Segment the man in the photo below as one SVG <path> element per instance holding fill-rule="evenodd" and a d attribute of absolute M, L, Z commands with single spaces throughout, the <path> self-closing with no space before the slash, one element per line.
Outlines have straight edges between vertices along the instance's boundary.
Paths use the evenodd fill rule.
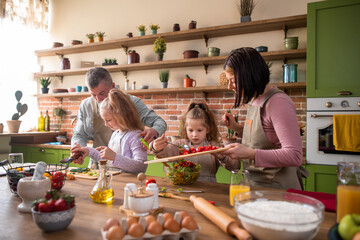
<path fill-rule="evenodd" d="M 71 142 L 73 147 L 75 142 L 82 146 L 86 146 L 88 138 L 89 137 L 93 139 L 93 147 L 103 146 L 107 146 L 111 136 L 112 132 L 110 128 L 106 127 L 103 120 L 100 116 L 98 109 L 98 104 L 108 97 L 109 92 L 115 85 L 109 72 L 105 69 L 100 67 L 96 67 L 88 71 L 86 75 L 86 82 L 89 88 L 92 97 L 87 98 L 81 102 L 77 117 L 77 121 Z M 167 127 L 166 122 L 153 111 L 148 108 L 147 107 L 140 98 L 130 95 L 129 94 L 131 100 L 135 105 L 139 113 L 141 119 L 145 126 L 147 126 L 144 131 L 140 134 L 146 142 L 150 143 L 155 138 L 165 133 Z"/>

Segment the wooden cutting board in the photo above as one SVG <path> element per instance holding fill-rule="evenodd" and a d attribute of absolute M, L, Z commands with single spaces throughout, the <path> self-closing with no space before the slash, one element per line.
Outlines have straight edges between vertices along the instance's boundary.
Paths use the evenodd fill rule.
<path fill-rule="evenodd" d="M 76 177 L 74 178 L 78 178 L 85 179 L 94 180 L 98 179 L 98 175 L 92 176 L 88 175 L 87 171 L 86 173 L 78 173 L 72 174 Z M 122 173 L 118 171 L 108 171 L 110 170 L 106 171 L 109 172 L 113 174 L 113 175 L 117 175 Z M 98 174 L 99 170 L 92 170 L 92 172 L 96 171 Z"/>
<path fill-rule="evenodd" d="M 230 147 L 224 147 L 226 148 L 221 148 L 213 150 L 201 152 L 194 153 L 190 154 L 173 156 L 172 157 L 162 158 L 154 160 L 143 162 L 146 164 L 156 163 L 173 162 L 178 160 L 187 158 L 191 157 L 198 156 L 206 154 L 218 153 L 230 149 Z"/>

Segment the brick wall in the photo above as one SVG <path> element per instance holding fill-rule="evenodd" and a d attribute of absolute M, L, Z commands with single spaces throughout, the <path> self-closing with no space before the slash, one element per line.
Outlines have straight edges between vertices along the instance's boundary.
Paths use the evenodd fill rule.
<path fill-rule="evenodd" d="M 205 96 L 201 93 L 174 93 L 172 94 L 168 94 L 138 95 L 148 107 L 152 109 L 167 122 L 168 126 L 167 136 L 174 136 L 178 135 L 179 117 L 193 99 L 203 100 Z M 45 112 L 48 108 L 51 119 L 51 130 L 56 130 L 58 126 L 57 121 L 53 115 L 53 108 L 60 107 L 66 111 L 66 114 L 63 118 L 61 130 L 67 132 L 69 137 L 71 137 L 73 133 L 73 127 L 76 125 L 71 125 L 71 121 L 76 117 L 80 102 L 86 97 L 63 97 L 62 102 L 59 102 L 60 98 L 39 98 L 38 102 L 39 106 L 39 110 Z M 234 99 L 234 94 L 230 92 L 221 92 L 219 93 L 208 93 L 206 97 L 208 104 L 215 114 L 219 124 L 222 115 L 233 105 Z M 297 116 L 298 120 L 302 125 L 306 125 L 306 93 L 305 89 L 288 89 L 284 91 L 292 98 L 297 110 Z M 232 110 L 233 115 L 238 111 L 240 116 L 239 120 L 243 123 L 246 113 L 246 106 L 239 109 Z M 219 130 L 224 137 L 227 131 L 227 128 L 218 124 Z M 305 155 L 305 136 L 302 137 L 304 152 Z"/>

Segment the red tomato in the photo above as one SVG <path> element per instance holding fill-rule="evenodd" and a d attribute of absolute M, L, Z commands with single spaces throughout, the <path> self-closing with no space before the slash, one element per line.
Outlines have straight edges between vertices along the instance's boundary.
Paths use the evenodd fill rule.
<path fill-rule="evenodd" d="M 146 180 L 146 186 L 150 183 L 156 183 L 156 181 L 154 179 L 150 178 Z"/>

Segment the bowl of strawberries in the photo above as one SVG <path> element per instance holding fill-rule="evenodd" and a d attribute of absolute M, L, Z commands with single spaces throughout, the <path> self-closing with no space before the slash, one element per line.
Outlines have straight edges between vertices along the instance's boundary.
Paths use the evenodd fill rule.
<path fill-rule="evenodd" d="M 72 195 L 61 194 L 56 190 L 52 189 L 47 192 L 44 198 L 38 199 L 33 202 L 32 213 L 33 219 L 37 226 L 45 232 L 53 232 L 62 230 L 68 227 L 72 221 L 75 215 L 76 206 L 75 205 L 75 197 Z"/>

